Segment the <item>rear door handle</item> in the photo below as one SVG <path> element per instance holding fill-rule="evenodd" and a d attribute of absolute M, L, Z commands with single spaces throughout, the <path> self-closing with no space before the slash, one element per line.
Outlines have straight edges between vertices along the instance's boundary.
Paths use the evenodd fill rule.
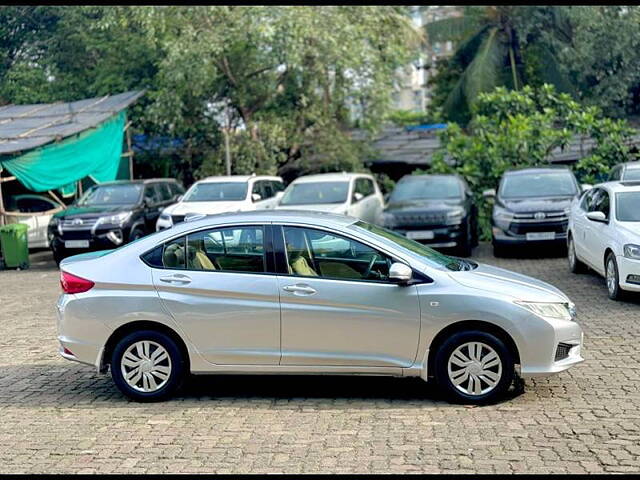
<path fill-rule="evenodd" d="M 307 285 L 297 284 L 299 285 L 288 285 L 283 287 L 283 290 L 296 294 L 303 295 L 312 295 L 316 293 L 315 289 Z"/>
<path fill-rule="evenodd" d="M 161 281 L 167 283 L 189 284 L 191 281 L 190 277 L 186 275 L 182 274 L 171 274 L 173 275 L 169 275 L 161 277 L 160 278 Z"/>

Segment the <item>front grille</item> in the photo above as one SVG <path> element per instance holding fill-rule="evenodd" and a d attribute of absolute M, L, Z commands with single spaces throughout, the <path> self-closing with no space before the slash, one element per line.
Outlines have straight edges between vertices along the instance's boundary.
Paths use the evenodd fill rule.
<path fill-rule="evenodd" d="M 63 219 L 60 224 L 62 229 L 66 231 L 69 230 L 89 230 L 93 228 L 99 219 L 97 218 L 79 218 Z"/>
<path fill-rule="evenodd" d="M 172 215 L 171 217 L 174 225 L 180 223 L 184 221 L 185 215 Z"/>
<path fill-rule="evenodd" d="M 517 223 L 513 220 L 509 227 L 509 231 L 517 235 L 524 235 L 530 232 L 547 232 L 564 233 L 567 231 L 568 221 L 566 219 L 562 221 L 544 222 Z"/>
<path fill-rule="evenodd" d="M 432 213 L 400 213 L 394 215 L 396 225 L 400 227 L 405 226 L 441 225 L 446 223 L 447 217 L 446 212 L 436 212 Z"/>
<path fill-rule="evenodd" d="M 548 212 L 535 212 L 515 213 L 513 220 L 515 222 L 520 222 L 524 223 L 529 222 L 538 222 L 546 220 L 549 221 L 561 221 L 568 220 L 567 212 L 561 211 L 550 211 Z"/>
<path fill-rule="evenodd" d="M 572 345 L 564 343 L 559 343 L 556 352 L 555 357 L 555 361 L 558 361 L 566 359 L 569 355 Z"/>

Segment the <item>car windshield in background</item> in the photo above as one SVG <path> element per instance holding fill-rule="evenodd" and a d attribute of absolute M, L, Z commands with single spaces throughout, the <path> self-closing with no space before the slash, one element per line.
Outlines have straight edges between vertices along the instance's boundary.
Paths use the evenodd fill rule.
<path fill-rule="evenodd" d="M 616 194 L 616 217 L 618 221 L 627 222 L 640 222 L 640 192 L 624 192 Z"/>
<path fill-rule="evenodd" d="M 243 201 L 246 197 L 248 184 L 240 182 L 222 182 L 218 183 L 202 183 L 194 185 L 185 195 L 183 201 L 186 202 L 204 202 L 227 201 Z"/>
<path fill-rule="evenodd" d="M 76 205 L 85 206 L 114 205 L 134 205 L 139 201 L 143 188 L 141 184 L 123 184 L 119 185 L 107 185 L 91 187 L 78 201 Z"/>
<path fill-rule="evenodd" d="M 627 169 L 624 173 L 623 181 L 640 181 L 640 168 L 627 168 Z"/>
<path fill-rule="evenodd" d="M 280 203 L 282 205 L 300 205 L 323 204 L 337 204 L 346 202 L 349 188 L 349 182 L 344 181 L 338 182 L 327 182 L 301 183 L 293 185 L 289 190 L 285 192 Z"/>
<path fill-rule="evenodd" d="M 501 188 L 500 195 L 505 198 L 520 197 L 564 196 L 569 196 L 577 194 L 577 186 L 571 174 L 563 172 L 552 173 L 524 174 L 508 175 L 504 177 Z"/>
<path fill-rule="evenodd" d="M 450 270 L 457 271 L 472 269 L 474 264 L 465 260 L 445 255 L 429 247 L 395 232 L 366 222 L 359 221 L 354 224 L 355 226 L 382 237 L 393 242 L 398 246 L 422 257 L 433 264 L 444 267 Z"/>
<path fill-rule="evenodd" d="M 410 177 L 403 180 L 397 184 L 389 199 L 390 202 L 398 202 L 414 200 L 433 199 L 460 198 L 462 194 L 460 183 L 457 178 L 446 176 L 440 176 L 436 177 Z"/>

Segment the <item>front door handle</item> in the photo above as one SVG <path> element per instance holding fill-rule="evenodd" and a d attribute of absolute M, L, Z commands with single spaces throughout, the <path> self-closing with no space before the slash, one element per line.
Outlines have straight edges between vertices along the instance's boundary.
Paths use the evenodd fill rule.
<path fill-rule="evenodd" d="M 316 293 L 315 289 L 307 285 L 301 284 L 295 285 L 289 285 L 282 287 L 285 291 L 300 295 L 312 295 Z"/>
<path fill-rule="evenodd" d="M 192 281 L 191 280 L 187 275 L 181 274 L 174 274 L 166 276 L 160 277 L 161 282 L 169 283 L 188 284 Z"/>

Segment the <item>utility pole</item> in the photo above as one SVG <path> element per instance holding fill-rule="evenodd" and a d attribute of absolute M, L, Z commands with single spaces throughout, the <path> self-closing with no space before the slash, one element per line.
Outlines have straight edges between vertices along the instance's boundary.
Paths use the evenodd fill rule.
<path fill-rule="evenodd" d="M 231 176 L 231 160 L 229 142 L 229 128 L 227 127 L 226 126 L 223 130 L 225 142 L 225 152 L 226 168 L 226 172 L 227 176 Z"/>

